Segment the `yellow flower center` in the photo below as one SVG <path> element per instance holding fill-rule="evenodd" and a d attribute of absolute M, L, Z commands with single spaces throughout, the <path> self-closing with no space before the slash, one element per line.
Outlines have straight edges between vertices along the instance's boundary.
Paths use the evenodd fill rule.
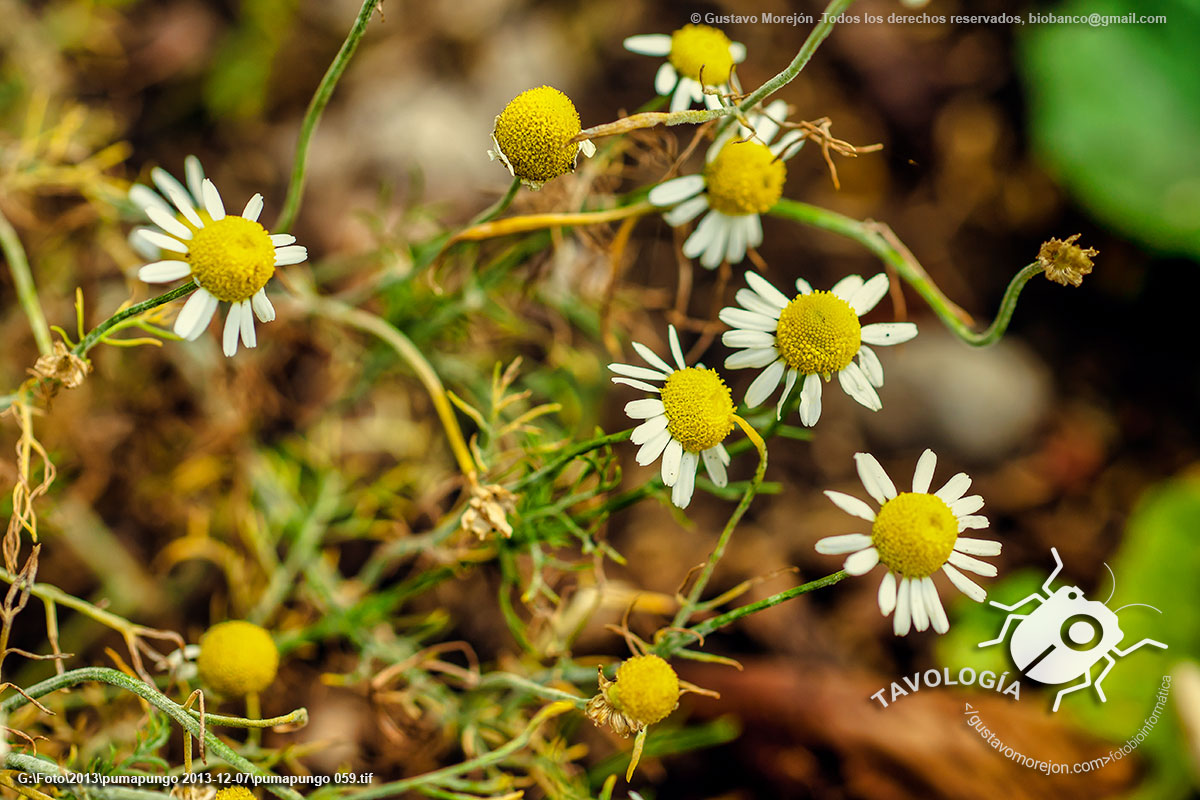
<path fill-rule="evenodd" d="M 617 671 L 616 681 L 605 690 L 610 703 L 627 716 L 644 725 L 655 724 L 668 716 L 677 706 L 680 692 L 678 678 L 672 667 L 660 657 L 655 655 L 646 655 L 627 659 Z"/>
<path fill-rule="evenodd" d="M 905 577 L 920 578 L 930 576 L 945 564 L 952 551 L 958 535 L 957 519 L 946 503 L 931 493 L 902 493 L 884 504 L 873 523 L 872 541 L 879 553 L 880 561 Z"/>
<path fill-rule="evenodd" d="M 828 291 L 818 291 L 813 293 L 797 295 L 781 312 L 776 333 L 776 345 L 788 366 L 804 375 L 813 374 L 829 375 L 845 368 L 859 350 L 861 343 L 861 327 L 856 313 L 845 301 Z"/>
<path fill-rule="evenodd" d="M 201 680 L 219 693 L 230 696 L 238 696 L 261 691 L 274 682 L 279 662 L 278 651 L 269 633 L 258 625 L 244 621 L 227 621 L 213 626 L 202 636 L 197 666 Z"/>
<path fill-rule="evenodd" d="M 574 105 L 565 94 L 549 86 L 542 86 L 522 93 L 512 100 L 496 119 L 493 135 L 497 146 L 517 178 L 540 184 L 573 170 L 579 148 L 578 144 L 568 145 L 568 141 L 581 132 L 580 118 Z"/>
<path fill-rule="evenodd" d="M 731 41 L 721 30 L 705 25 L 689 24 L 673 33 L 671 39 L 671 49 L 668 57 L 670 62 L 681 75 L 701 82 L 706 86 L 716 86 L 728 82 L 733 64 L 733 59 L 730 51 Z"/>
<path fill-rule="evenodd" d="M 668 423 L 668 431 L 688 452 L 700 452 L 715 446 L 724 440 L 733 428 L 734 407 L 730 390 L 714 370 L 691 367 L 672 372 L 660 392 Z"/>
<path fill-rule="evenodd" d="M 220 300 L 230 302 L 240 302 L 248 299 L 266 284 L 273 274 L 275 266 L 275 248 L 266 230 L 256 222 L 236 216 L 227 216 L 198 230 L 188 244 L 189 248 L 185 258 L 191 266 L 192 274 L 198 284 Z"/>
<path fill-rule="evenodd" d="M 717 156 L 704 168 L 709 206 L 724 214 L 735 216 L 765 213 L 780 199 L 786 177 L 786 168 L 782 160 L 777 160 L 766 145 L 752 141 L 732 141 L 725 145 Z"/>

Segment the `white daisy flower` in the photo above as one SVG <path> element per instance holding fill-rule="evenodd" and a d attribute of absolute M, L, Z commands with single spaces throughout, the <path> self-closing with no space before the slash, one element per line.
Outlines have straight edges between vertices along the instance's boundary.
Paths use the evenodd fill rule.
<path fill-rule="evenodd" d="M 638 54 L 661 57 L 666 56 L 668 60 L 661 65 L 655 77 L 655 90 L 661 96 L 671 95 L 670 111 L 675 112 L 687 109 L 694 103 L 703 101 L 707 107 L 714 109 L 722 106 L 721 95 L 730 95 L 730 83 L 733 66 L 745 60 L 746 48 L 740 43 L 731 41 L 721 30 L 705 25 L 689 24 L 671 34 L 647 34 L 631 36 L 624 40 L 625 49 Z M 705 88 L 714 89 L 721 94 L 704 92 Z"/>
<path fill-rule="evenodd" d="M 731 392 L 716 371 L 700 366 L 686 366 L 675 327 L 669 326 L 670 350 L 677 367 L 673 367 L 645 345 L 634 342 L 633 347 L 650 367 L 612 363 L 608 368 L 618 375 L 612 382 L 632 386 L 659 396 L 632 401 L 624 407 L 629 418 L 642 421 L 632 432 L 631 441 L 640 448 L 636 456 L 636 462 L 644 467 L 662 456 L 661 476 L 664 484 L 672 489 L 672 501 L 678 508 L 686 508 L 691 501 L 698 464 L 702 460 L 712 482 L 721 488 L 728 484 L 726 468 L 731 458 L 722 444 L 735 425 Z"/>
<path fill-rule="evenodd" d="M 879 586 L 878 605 L 884 617 L 893 614 L 893 632 L 899 636 L 907 635 L 912 627 L 921 632 L 931 626 L 939 633 L 945 633 L 950 626 L 932 577 L 940 569 L 957 589 L 979 603 L 987 597 L 984 589 L 959 570 L 993 578 L 997 573 L 996 567 L 974 557 L 1000 555 L 1002 545 L 998 541 L 961 537 L 962 530 L 987 528 L 988 518 L 975 514 L 985 505 L 981 495 L 964 496 L 972 481 L 965 473 L 958 473 L 933 494 L 928 492 L 936 464 L 936 454 L 926 449 L 917 462 L 911 492 L 899 493 L 874 456 L 862 452 L 855 455 L 857 470 L 867 493 L 882 506 L 877 513 L 859 498 L 834 491 L 824 492 L 837 506 L 848 513 L 872 523 L 871 534 L 855 533 L 822 538 L 814 545 L 820 554 L 848 554 L 843 567 L 849 575 L 864 575 L 881 562 L 888 569 Z"/>
<path fill-rule="evenodd" d="M 803 425 L 813 426 L 821 414 L 821 376 L 827 381 L 836 373 L 843 390 L 862 405 L 876 412 L 883 406 L 876 389 L 883 386 L 882 364 L 869 345 L 888 346 L 912 340 L 918 332 L 914 322 L 861 324 L 858 318 L 872 310 L 888 291 L 889 279 L 883 272 L 865 281 L 858 274 L 845 277 L 829 291 L 816 291 L 803 279 L 796 280 L 797 296 L 790 299 L 758 274 L 748 271 L 745 276 L 750 288 L 738 290 L 735 298 L 741 307 L 726 307 L 719 312 L 719 319 L 735 329 L 722 335 L 724 345 L 741 350 L 725 360 L 726 369 L 765 368 L 749 386 L 744 400 L 749 407 L 759 406 L 784 382 L 784 389 L 777 406 L 777 416 L 798 379 L 803 376 L 799 411 Z"/>
<path fill-rule="evenodd" d="M 275 319 L 275 311 L 264 290 L 276 267 L 305 262 L 308 251 L 289 234 L 270 235 L 257 221 L 263 207 L 262 194 L 255 194 L 247 203 L 240 216 L 227 215 L 221 197 L 212 181 L 206 178 L 198 160 L 191 156 L 185 161 L 187 188 L 162 168 L 152 170 L 151 177 L 162 196 L 145 186 L 136 184 L 129 191 L 130 200 L 139 206 L 156 227 L 138 227 L 131 235 L 147 258 L 159 259 L 140 268 L 138 278 L 149 283 L 165 283 L 191 277 L 198 285 L 177 316 L 173 332 L 190 341 L 199 337 L 208 326 L 221 300 L 230 303 L 223 334 L 223 351 L 229 357 L 237 352 L 239 340 L 247 347 L 256 347 L 254 316 L 264 323 Z"/>
<path fill-rule="evenodd" d="M 753 131 L 739 125 L 730 125 L 708 150 L 706 165 L 702 173 L 674 178 L 653 188 L 648 195 L 649 202 L 660 207 L 675 206 L 664 214 L 664 221 L 673 226 L 685 225 L 703 213 L 708 212 L 685 242 L 682 251 L 687 258 L 699 258 L 701 264 L 710 269 L 716 268 L 723 260 L 735 265 L 743 260 L 748 249 L 762 243 L 761 214 L 769 210 L 780 199 L 786 178 L 785 160 L 795 153 L 803 135 L 798 131 L 791 131 L 772 143 L 787 113 L 787 103 L 781 100 L 770 104 L 764 112 L 750 114 L 747 119 L 753 127 Z"/>

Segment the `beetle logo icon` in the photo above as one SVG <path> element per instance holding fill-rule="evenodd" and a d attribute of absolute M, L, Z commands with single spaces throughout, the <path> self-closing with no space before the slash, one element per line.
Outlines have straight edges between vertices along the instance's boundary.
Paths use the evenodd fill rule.
<path fill-rule="evenodd" d="M 1009 651 L 1017 668 L 1027 677 L 1043 684 L 1056 686 L 1080 680 L 1058 692 L 1051 711 L 1057 712 L 1064 695 L 1092 686 L 1102 703 L 1107 700 L 1101 684 L 1115 664 L 1115 656 L 1123 657 L 1146 645 L 1167 649 L 1167 644 L 1151 639 L 1144 639 L 1124 648 L 1120 646 L 1123 636 L 1116 613 L 1125 608 L 1139 605 L 1160 610 L 1137 602 L 1111 611 L 1105 602 L 1087 600 L 1079 586 L 1063 586 L 1054 591 L 1051 585 L 1064 567 L 1055 547 L 1050 549 L 1056 565 L 1042 587 L 1044 594 L 1036 592 L 1011 605 L 990 601 L 991 605 L 1009 612 L 1014 612 L 1032 602 L 1038 603 L 1029 614 L 1009 613 L 997 638 L 979 643 L 980 648 L 1004 642 L 1010 627 L 1017 622 L 1009 643 Z M 1108 662 L 1093 681 L 1091 671 L 1101 661 Z"/>

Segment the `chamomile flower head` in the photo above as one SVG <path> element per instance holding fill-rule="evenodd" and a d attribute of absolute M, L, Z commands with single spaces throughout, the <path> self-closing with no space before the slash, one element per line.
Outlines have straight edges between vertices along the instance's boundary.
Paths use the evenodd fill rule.
<path fill-rule="evenodd" d="M 689 24 L 670 34 L 645 34 L 628 37 L 624 41 L 625 49 L 638 54 L 668 58 L 658 69 L 655 79 L 655 91 L 662 96 L 671 95 L 670 111 L 685 110 L 695 102 L 703 101 L 709 108 L 720 108 L 722 95 L 729 96 L 733 67 L 745 59 L 747 50 L 741 43 L 733 42 L 720 30 L 706 25 Z"/>
<path fill-rule="evenodd" d="M 672 489 L 672 501 L 677 507 L 686 508 L 692 497 L 698 464 L 702 460 L 712 482 L 721 488 L 727 485 L 726 467 L 731 459 L 722 443 L 735 426 L 734 405 L 730 390 L 715 370 L 699 366 L 690 368 L 685 362 L 675 328 L 669 326 L 669 344 L 676 367 L 672 366 L 647 346 L 634 342 L 633 347 L 650 367 L 614 363 L 608 368 L 617 375 L 611 380 L 658 395 L 629 402 L 624 408 L 628 416 L 641 422 L 632 432 L 631 441 L 640 448 L 636 456 L 636 462 L 644 467 L 662 456 L 661 476 L 664 484 Z"/>
<path fill-rule="evenodd" d="M 254 794 L 248 789 L 242 786 L 234 786 L 225 788 L 216 792 L 213 800 L 257 800 Z"/>
<path fill-rule="evenodd" d="M 857 471 L 868 494 L 882 507 L 877 511 L 857 497 L 833 491 L 824 492 L 841 510 L 871 523 L 871 533 L 855 533 L 821 538 L 815 548 L 822 554 L 849 554 L 843 564 L 847 574 L 864 575 L 881 562 L 887 569 L 878 590 L 878 604 L 883 616 L 893 615 L 893 632 L 899 636 L 907 635 L 912 627 L 921 632 L 931 626 L 939 633 L 945 633 L 950 626 L 932 577 L 940 570 L 959 590 L 978 603 L 986 599 L 986 591 L 960 570 L 994 578 L 996 567 L 974 557 L 1000 555 L 1001 545 L 998 541 L 959 536 L 963 530 L 987 528 L 988 519 L 976 513 L 985 505 L 981 495 L 964 496 L 972 481 L 965 473 L 958 473 L 935 492 L 929 492 L 937 460 L 932 450 L 925 450 L 916 465 L 911 492 L 899 492 L 874 456 L 862 452 L 855 455 Z"/>
<path fill-rule="evenodd" d="M 740 350 L 725 360 L 726 369 L 764 368 L 747 389 L 745 400 L 748 407 L 760 406 L 782 382 L 785 386 L 777 405 L 778 415 L 796 383 L 803 377 L 799 410 L 803 425 L 814 426 L 821 415 L 822 377 L 827 381 L 836 373 L 844 391 L 865 407 L 877 411 L 883 406 L 876 390 L 883 385 L 883 368 L 871 346 L 887 346 L 911 340 L 918 333 L 915 323 L 876 323 L 862 326 L 858 318 L 872 310 L 888 291 L 889 281 L 883 272 L 865 281 L 858 274 L 845 277 L 829 291 L 816 291 L 803 279 L 796 280 L 797 295 L 790 299 L 757 273 L 746 272 L 748 287 L 738 291 L 735 298 L 740 307 L 726 307 L 719 312 L 719 319 L 735 329 L 722 334 L 724 345 Z"/>
<path fill-rule="evenodd" d="M 264 288 L 277 267 L 303 262 L 307 257 L 307 248 L 294 244 L 296 238 L 288 234 L 270 234 L 257 220 L 263 208 L 262 194 L 252 196 L 239 216 L 226 214 L 222 198 L 211 180 L 206 178 L 198 160 L 191 156 L 185 161 L 187 188 L 162 168 L 155 168 L 150 175 L 160 193 L 136 183 L 129 192 L 130 200 L 140 207 L 155 226 L 135 228 L 132 237 L 143 254 L 158 259 L 140 268 L 138 278 L 148 283 L 165 283 L 191 277 L 198 287 L 181 309 L 174 326 L 175 333 L 188 341 L 197 339 L 208 326 L 220 302 L 230 303 L 223 334 L 223 350 L 228 357 L 237 352 L 239 340 L 247 347 L 256 347 L 255 316 L 262 322 L 271 322 L 276 314 Z"/>
<path fill-rule="evenodd" d="M 590 158 L 595 152 L 595 146 L 589 139 L 575 144 L 569 141 L 581 132 L 580 118 L 574 105 L 564 93 L 548 85 L 524 91 L 511 101 L 496 119 L 492 138 L 494 149 L 487 151 L 491 160 L 499 159 L 512 175 L 535 190 L 550 180 L 574 170 L 579 152 Z"/>
<path fill-rule="evenodd" d="M 665 719 L 677 707 L 681 691 L 680 682 L 673 668 L 661 657 L 651 654 L 632 657 L 621 664 L 617 671 L 615 681 L 609 681 L 599 672 L 600 692 L 588 703 L 587 714 L 597 726 L 607 726 L 623 737 Z"/>
<path fill-rule="evenodd" d="M 743 261 L 748 248 L 757 247 L 762 241 L 761 216 L 780 199 L 786 178 L 786 159 L 795 153 L 803 135 L 797 130 L 776 138 L 787 112 L 787 103 L 777 100 L 762 112 L 750 114 L 748 120 L 754 129 L 732 124 L 709 148 L 703 173 L 678 177 L 658 185 L 650 191 L 648 198 L 656 207 L 673 207 L 664 214 L 664 221 L 673 226 L 684 225 L 707 212 L 683 245 L 683 254 L 689 258 L 698 258 L 704 267 L 714 269 L 724 261 L 734 265 Z"/>
<path fill-rule="evenodd" d="M 256 693 L 268 687 L 275 679 L 279 662 L 278 650 L 270 634 L 264 628 L 246 621 L 234 620 L 220 623 L 212 627 L 201 637 L 199 655 L 197 661 L 199 676 L 204 683 L 221 694 L 235 696 Z"/>

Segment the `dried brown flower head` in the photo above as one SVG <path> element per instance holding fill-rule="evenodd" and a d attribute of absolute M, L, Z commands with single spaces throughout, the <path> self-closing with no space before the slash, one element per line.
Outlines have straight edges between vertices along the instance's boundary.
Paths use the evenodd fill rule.
<path fill-rule="evenodd" d="M 1046 242 L 1041 246 L 1038 257 L 1047 278 L 1063 285 L 1080 286 L 1084 276 L 1090 273 L 1093 268 L 1092 257 L 1099 254 L 1095 248 L 1084 248 L 1074 244 L 1082 235 L 1077 233 L 1064 240 L 1052 239 Z"/>
<path fill-rule="evenodd" d="M 461 524 L 463 529 L 473 533 L 481 539 L 485 539 L 494 534 L 498 533 L 509 539 L 513 535 L 513 529 L 506 516 L 516 510 L 517 496 L 504 487 L 497 484 L 472 486 L 468 509 L 464 512 Z"/>
<path fill-rule="evenodd" d="M 36 378 L 56 380 L 68 388 L 75 388 L 80 386 L 92 368 L 89 362 L 71 352 L 63 341 L 54 341 L 54 349 L 53 353 L 40 356 L 30 371 Z"/>

